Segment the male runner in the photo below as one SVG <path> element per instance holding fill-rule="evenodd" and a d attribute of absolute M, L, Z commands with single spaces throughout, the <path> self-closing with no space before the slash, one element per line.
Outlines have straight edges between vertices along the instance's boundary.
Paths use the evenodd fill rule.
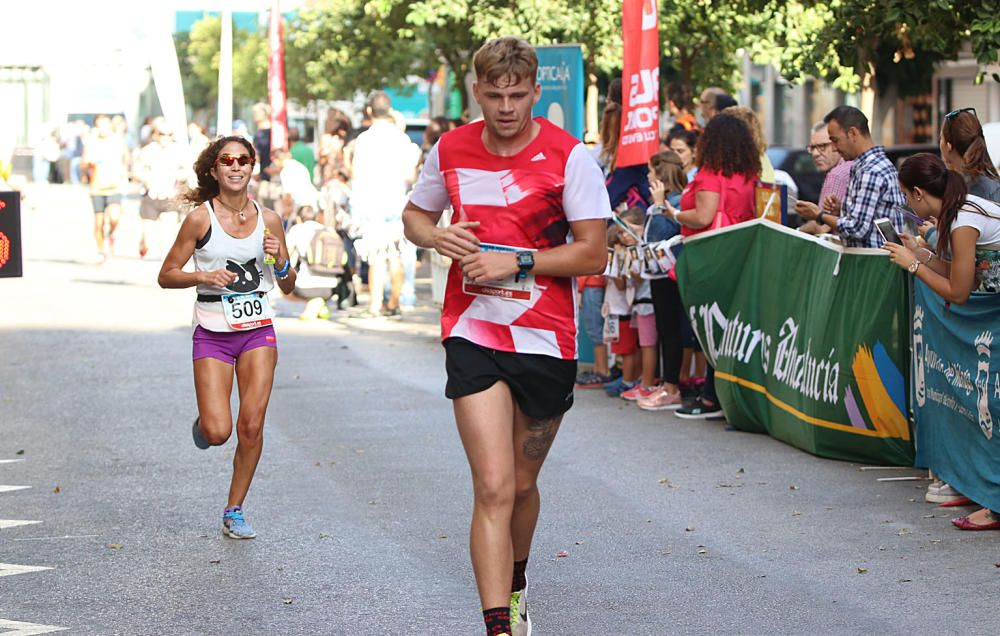
<path fill-rule="evenodd" d="M 575 276 L 602 273 L 606 264 L 605 227 L 611 210 L 600 168 L 580 142 L 543 118 L 530 116 L 541 92 L 535 81 L 538 59 L 529 43 L 511 36 L 490 40 L 475 54 L 473 96 L 482 108 L 484 119 L 444 134 L 430 153 L 404 212 L 405 234 L 412 243 L 452 258 L 442 316 L 442 336 L 446 353 L 447 397 L 452 399 L 457 427 L 471 467 L 474 494 L 470 550 L 488 636 L 529 634 L 524 573 L 540 506 L 537 477 L 563 417 L 572 404 L 576 365 Z M 455 211 L 453 224 L 444 229 L 436 226 L 442 210 L 451 205 Z"/>

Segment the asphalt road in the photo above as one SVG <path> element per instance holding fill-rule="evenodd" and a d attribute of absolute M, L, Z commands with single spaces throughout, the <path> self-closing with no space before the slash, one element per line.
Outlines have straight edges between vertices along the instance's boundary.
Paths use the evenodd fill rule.
<path fill-rule="evenodd" d="M 189 436 L 195 409 L 190 360 L 190 292 L 156 288 L 157 259 L 133 255 L 138 222 L 130 210 L 110 262 L 94 266 L 85 193 L 67 186 L 32 193 L 23 215 L 28 255 L 23 279 L 0 279 L 0 634 L 39 634 L 59 627 L 72 634 L 481 634 L 481 617 L 466 548 L 472 489 L 444 390 L 444 367 L 432 309 L 425 308 L 399 322 L 278 320 L 280 359 L 265 434 L 265 453 L 245 508 L 260 537 L 243 543 L 222 538 L 220 526 L 235 439 L 224 447 L 198 452 Z M 681 421 L 668 414 L 645 413 L 599 392 L 577 391 L 577 405 L 569 414 L 541 477 L 543 512 L 529 567 L 531 609 L 536 635 L 755 634 L 995 634 L 1000 583 L 1000 533 L 961 533 L 950 526 L 951 512 L 922 502 L 924 481 L 877 482 L 882 476 L 922 476 L 918 470 L 862 471 L 858 465 L 819 459 L 764 436 L 725 431 L 721 423 Z"/>

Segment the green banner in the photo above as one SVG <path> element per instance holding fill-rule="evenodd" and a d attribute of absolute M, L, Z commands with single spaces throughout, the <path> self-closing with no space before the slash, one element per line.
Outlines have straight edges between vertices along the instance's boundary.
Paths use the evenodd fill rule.
<path fill-rule="evenodd" d="M 741 431 L 762 432 L 818 456 L 883 465 L 913 465 L 914 450 L 908 418 L 909 334 L 905 273 L 890 263 L 883 250 L 846 249 L 763 220 L 758 220 L 688 238 L 676 264 L 681 295 L 704 350 L 716 369 L 716 390 L 729 422 Z"/>

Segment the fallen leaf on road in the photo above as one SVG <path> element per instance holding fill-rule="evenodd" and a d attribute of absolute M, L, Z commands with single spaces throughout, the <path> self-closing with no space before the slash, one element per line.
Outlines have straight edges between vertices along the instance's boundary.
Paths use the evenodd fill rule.
<path fill-rule="evenodd" d="M 791 490 L 800 490 L 800 487 L 796 485 L 792 485 L 788 488 Z"/>
<path fill-rule="evenodd" d="M 702 548 L 697 551 L 698 556 L 699 555 L 704 555 L 708 553 L 708 552 L 706 549 Z"/>
<path fill-rule="evenodd" d="M 933 514 L 926 514 L 928 515 L 923 515 L 923 518 L 935 518 L 935 515 Z"/>
<path fill-rule="evenodd" d="M 791 514 L 791 516 L 801 516 L 802 514 L 801 512 L 797 511 L 793 511 Z"/>
<path fill-rule="evenodd" d="M 696 528 L 694 527 L 686 527 L 685 530 L 687 532 L 692 532 L 696 530 Z"/>
<path fill-rule="evenodd" d="M 907 579 L 903 578 L 905 579 L 899 579 L 900 584 L 901 583 L 905 583 L 912 582 L 912 579 Z"/>
<path fill-rule="evenodd" d="M 319 537 L 321 539 L 325 539 L 329 538 L 330 535 L 328 533 L 324 532 L 320 532 Z"/>
<path fill-rule="evenodd" d="M 357 454 L 363 454 L 365 451 L 366 450 L 362 448 L 358 448 L 353 451 Z"/>
<path fill-rule="evenodd" d="M 108 548 L 116 550 L 122 549 L 123 548 L 123 544 L 112 543 L 114 544 L 108 544 Z"/>
<path fill-rule="evenodd" d="M 857 573 L 860 574 L 864 574 L 868 572 L 868 569 L 863 567 L 857 567 Z"/>
<path fill-rule="evenodd" d="M 586 542 L 583 540 L 579 540 L 574 543 L 577 545 L 582 545 Z"/>
<path fill-rule="evenodd" d="M 441 534 L 443 535 L 439 535 L 438 538 L 439 539 L 443 540 L 449 538 L 447 537 L 449 536 Z"/>
<path fill-rule="evenodd" d="M 208 561 L 211 564 L 220 564 L 222 560 L 218 559 L 213 559 Z"/>
<path fill-rule="evenodd" d="M 568 557 L 569 553 L 566 551 L 561 551 L 556 554 L 556 557 L 562 558 L 563 557 Z"/>
<path fill-rule="evenodd" d="M 53 490 L 52 492 L 55 494 L 59 494 L 61 491 L 61 490 L 60 486 L 56 485 Z"/>
<path fill-rule="evenodd" d="M 669 479 L 663 478 L 664 479 L 659 479 L 658 482 L 660 484 L 669 484 Z"/>
<path fill-rule="evenodd" d="M 745 472 L 744 468 L 739 468 L 737 472 L 737 474 L 745 474 Z"/>
<path fill-rule="evenodd" d="M 901 528 L 897 534 L 900 536 L 904 536 L 910 534 L 910 530 L 907 528 Z"/>
<path fill-rule="evenodd" d="M 21 449 L 15 452 L 16 455 L 21 456 L 19 455 L 24 455 L 25 451 L 24 449 Z"/>
<path fill-rule="evenodd" d="M 316 466 L 318 467 L 322 465 L 321 464 L 320 462 L 316 462 L 315 465 Z"/>
<path fill-rule="evenodd" d="M 934 539 L 929 541 L 932 544 L 937 544 L 941 543 L 941 540 L 939 539 Z"/>
<path fill-rule="evenodd" d="M 1000 562 L 998 562 L 994 564 L 995 567 L 1000 568 Z"/>
<path fill-rule="evenodd" d="M 293 599 L 291 598 L 284 598 L 283 601 L 283 603 L 287 605 L 291 605 L 293 603 Z"/>

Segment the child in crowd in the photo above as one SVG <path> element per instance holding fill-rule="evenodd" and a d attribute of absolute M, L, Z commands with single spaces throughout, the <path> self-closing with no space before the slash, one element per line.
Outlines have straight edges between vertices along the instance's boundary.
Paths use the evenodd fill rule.
<path fill-rule="evenodd" d="M 608 365 L 608 349 L 603 339 L 604 333 L 604 317 L 601 312 L 604 304 L 606 280 L 602 274 L 577 278 L 581 296 L 580 305 L 580 319 L 585 332 L 593 345 L 594 365 L 592 370 L 580 373 L 576 379 L 577 388 L 598 388 L 614 380 Z"/>
<path fill-rule="evenodd" d="M 621 217 L 627 229 L 619 227 L 619 239 L 626 250 L 631 248 L 626 275 L 626 285 L 631 290 L 630 325 L 638 337 L 641 378 L 641 382 L 629 389 L 623 390 L 621 398 L 632 401 L 647 397 L 657 390 L 656 374 L 658 358 L 657 351 L 657 332 L 649 281 L 641 276 L 641 263 L 642 255 L 634 248 L 641 242 L 635 239 L 642 236 L 646 213 L 641 207 L 631 207 Z"/>
<path fill-rule="evenodd" d="M 682 344 L 683 328 L 686 321 L 676 282 L 664 274 L 645 272 L 643 276 L 651 291 L 651 301 L 655 311 L 655 327 L 659 335 L 661 371 L 663 382 L 657 390 L 638 399 L 638 406 L 645 410 L 670 410 L 679 408 L 683 403 L 679 384 L 683 375 L 681 348 Z M 669 239 L 680 232 L 680 224 L 662 213 L 665 202 L 677 206 L 687 181 L 684 161 L 678 153 L 668 150 L 652 155 L 648 165 L 648 175 L 653 203 L 646 211 L 643 238 L 644 243 L 652 243 Z"/>
<path fill-rule="evenodd" d="M 634 296 L 634 288 L 629 283 L 629 277 L 622 267 L 626 260 L 627 247 L 622 240 L 622 234 L 618 225 L 612 225 L 608 230 L 608 245 L 613 251 L 611 258 L 614 264 L 609 267 L 611 275 L 606 276 L 607 281 L 602 312 L 609 326 L 617 321 L 617 340 L 610 342 L 611 353 L 622 357 L 622 375 L 616 379 L 605 384 L 604 388 L 609 396 L 617 397 L 639 385 L 640 366 L 638 350 L 638 335 L 631 319 L 632 300 Z"/>

